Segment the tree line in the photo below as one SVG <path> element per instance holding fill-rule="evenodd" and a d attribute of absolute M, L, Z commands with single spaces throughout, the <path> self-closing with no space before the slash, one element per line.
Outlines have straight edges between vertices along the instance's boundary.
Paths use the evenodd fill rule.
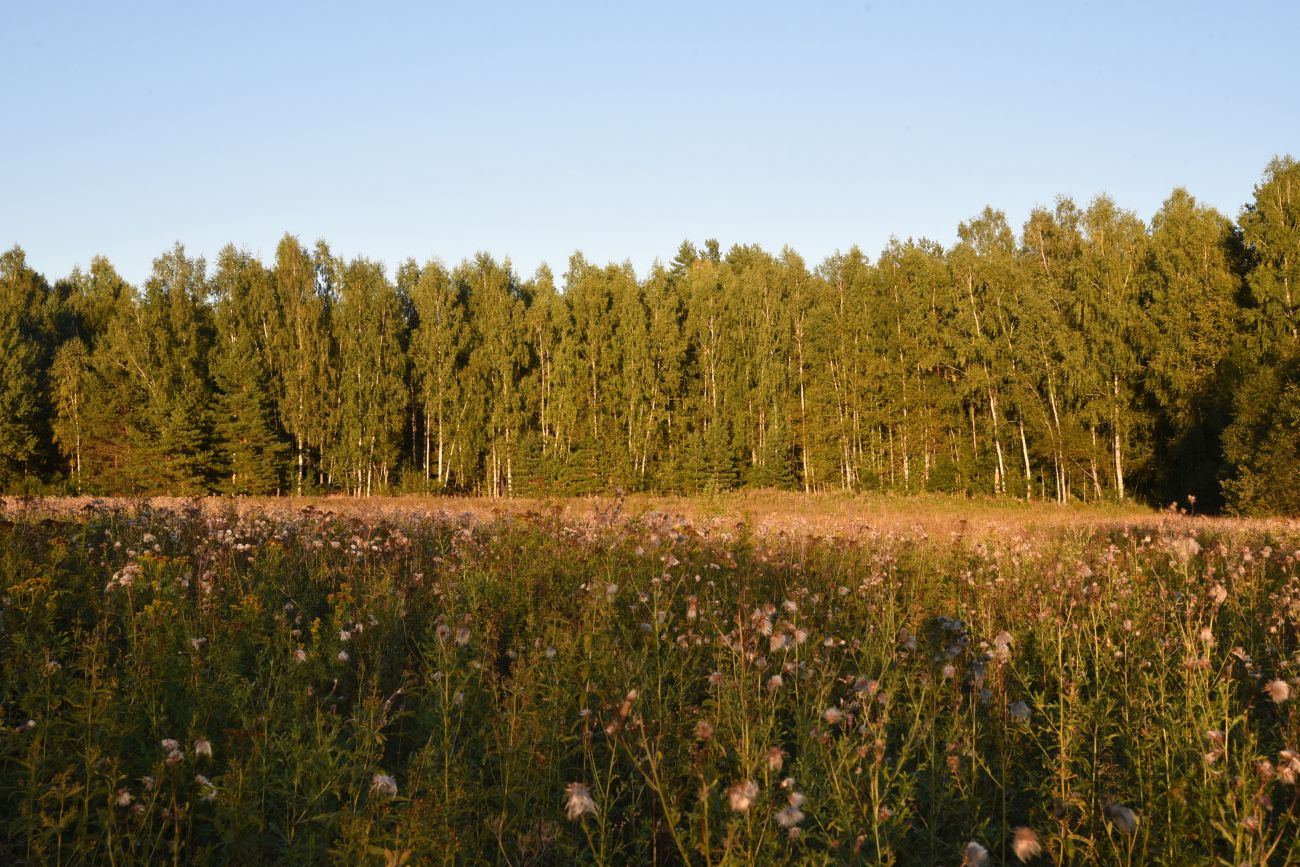
<path fill-rule="evenodd" d="M 640 279 L 629 264 L 597 265 L 574 253 L 559 282 L 545 265 L 528 279 L 485 253 L 456 265 L 408 260 L 391 277 L 375 260 L 338 258 L 323 241 L 310 248 L 286 234 L 269 264 L 229 245 L 210 267 L 178 245 L 157 258 L 143 286 L 130 285 L 103 256 L 52 284 L 30 267 L 18 246 L 0 256 L 0 487 L 11 492 L 246 494 L 461 492 L 499 496 L 627 491 L 700 492 L 744 486 L 975 494 L 1062 501 L 1138 498 L 1244 512 L 1300 513 L 1300 163 L 1274 158 L 1236 222 L 1176 188 L 1148 224 L 1102 195 L 1083 208 L 1067 198 L 1033 211 L 1017 235 L 1002 212 L 988 208 L 958 227 L 956 245 L 892 240 L 874 262 L 856 247 L 811 267 L 794 251 L 688 243 Z"/>

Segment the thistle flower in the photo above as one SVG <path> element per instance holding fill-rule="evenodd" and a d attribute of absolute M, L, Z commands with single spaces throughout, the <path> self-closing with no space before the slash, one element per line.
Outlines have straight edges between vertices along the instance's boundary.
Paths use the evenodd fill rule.
<path fill-rule="evenodd" d="M 212 782 L 205 776 L 201 774 L 195 774 L 195 782 L 200 788 L 200 800 L 207 802 L 211 802 L 215 799 L 217 792 L 216 788 Z"/>
<path fill-rule="evenodd" d="M 299 663 L 305 663 L 307 660 L 307 653 L 304 648 L 299 648 L 294 651 L 294 658 Z"/>
<path fill-rule="evenodd" d="M 470 630 L 466 626 L 461 626 L 456 630 L 455 637 L 456 644 L 460 646 L 465 646 L 469 643 L 471 636 Z"/>
<path fill-rule="evenodd" d="M 397 795 L 398 791 L 398 787 L 395 780 L 392 776 L 380 773 L 374 773 L 372 780 L 372 791 L 378 795 L 388 797 L 393 797 Z"/>
<path fill-rule="evenodd" d="M 975 841 L 971 841 L 966 844 L 962 863 L 963 867 L 985 867 L 988 862 L 988 850 L 982 845 Z"/>
<path fill-rule="evenodd" d="M 193 749 L 196 756 L 202 756 L 211 759 L 213 755 L 211 743 L 206 737 L 198 737 L 195 742 Z"/>
<path fill-rule="evenodd" d="M 1279 678 L 1271 681 L 1265 686 L 1264 690 L 1274 702 L 1280 704 L 1286 701 L 1290 698 L 1290 686 L 1286 681 Z"/>
<path fill-rule="evenodd" d="M 769 644 L 771 652 L 775 653 L 781 650 L 785 647 L 787 640 L 785 634 L 777 632 L 771 635 L 769 639 Z"/>
<path fill-rule="evenodd" d="M 834 726 L 841 722 L 844 716 L 843 712 L 839 709 L 835 707 L 831 707 L 824 710 L 823 717 L 829 725 Z"/>
<path fill-rule="evenodd" d="M 340 650 L 337 655 L 336 658 L 339 663 L 346 663 L 350 658 L 348 653 L 344 650 Z"/>
<path fill-rule="evenodd" d="M 581 816 L 589 814 L 593 816 L 598 815 L 598 809 L 586 784 L 574 782 L 567 785 L 566 790 L 567 799 L 566 806 L 566 814 L 570 821 L 578 820 Z"/>
<path fill-rule="evenodd" d="M 1215 583 L 1209 592 L 1209 596 L 1216 606 L 1222 605 L 1227 599 L 1228 593 L 1225 587 L 1219 583 Z"/>
<path fill-rule="evenodd" d="M 1023 701 L 1017 701 L 1009 704 L 1008 709 L 1008 713 L 1012 720 L 1018 722 L 1027 722 L 1031 715 L 1031 711 L 1028 705 Z"/>
<path fill-rule="evenodd" d="M 714 731 L 713 725 L 707 720 L 701 718 L 697 723 L 694 729 L 694 734 L 697 739 L 706 741 L 712 738 Z"/>
<path fill-rule="evenodd" d="M 1276 770 L 1278 779 L 1288 785 L 1295 785 L 1300 776 L 1300 756 L 1294 751 L 1287 748 L 1279 752 L 1278 764 Z"/>
<path fill-rule="evenodd" d="M 1015 829 L 1012 847 L 1015 854 L 1021 862 L 1026 862 L 1041 855 L 1043 850 L 1035 832 L 1029 827 L 1020 827 Z"/>
<path fill-rule="evenodd" d="M 766 683 L 766 687 L 769 692 L 774 692 L 780 689 L 783 684 L 783 677 L 779 674 L 775 674 L 770 677 Z"/>
<path fill-rule="evenodd" d="M 115 802 L 118 807 L 125 808 L 130 806 L 134 798 L 130 791 L 125 788 L 119 788 L 116 793 Z"/>
<path fill-rule="evenodd" d="M 788 829 L 794 829 L 805 817 L 805 815 L 794 802 L 794 796 L 792 794 L 790 803 L 777 812 L 775 817 L 778 824 L 782 827 Z M 802 796 L 798 796 L 801 803 L 802 801 Z"/>
<path fill-rule="evenodd" d="M 782 748 L 773 746 L 766 751 L 766 763 L 769 771 L 775 773 L 781 770 L 784 762 L 785 754 Z"/>
<path fill-rule="evenodd" d="M 1136 832 L 1138 818 L 1134 811 L 1126 806 L 1115 804 L 1106 805 L 1103 811 L 1107 819 L 1115 826 L 1117 830 L 1126 835 L 1132 835 Z"/>
<path fill-rule="evenodd" d="M 756 783 L 750 779 L 734 784 L 726 791 L 730 808 L 735 812 L 744 812 L 750 809 L 758 796 L 758 788 Z"/>

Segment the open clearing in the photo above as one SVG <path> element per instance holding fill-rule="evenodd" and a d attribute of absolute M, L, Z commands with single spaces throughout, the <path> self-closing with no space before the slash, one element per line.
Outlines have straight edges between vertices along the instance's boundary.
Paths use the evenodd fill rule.
<path fill-rule="evenodd" d="M 1300 525 L 1293 521 L 1239 521 L 1116 508 L 1074 508 L 941 498 L 817 497 L 767 493 L 716 497 L 505 501 L 446 499 L 6 501 L 0 528 L 0 851 L 8 863 L 789 863 L 1288 864 L 1296 858 L 1300 666 Z"/>

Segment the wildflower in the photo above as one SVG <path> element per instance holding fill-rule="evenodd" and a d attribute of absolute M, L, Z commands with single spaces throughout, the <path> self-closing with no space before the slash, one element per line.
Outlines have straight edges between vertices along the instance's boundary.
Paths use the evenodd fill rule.
<path fill-rule="evenodd" d="M 956 668 L 950 663 L 944 665 L 941 672 L 943 680 L 949 680 L 955 677 L 956 673 Z"/>
<path fill-rule="evenodd" d="M 785 755 L 783 748 L 773 746 L 766 751 L 766 763 L 769 770 L 774 773 L 779 772 L 783 766 Z"/>
<path fill-rule="evenodd" d="M 808 632 L 801 628 L 794 630 L 793 639 L 796 645 L 801 645 L 806 642 L 809 636 Z"/>
<path fill-rule="evenodd" d="M 118 807 L 123 808 L 129 807 L 134 799 L 130 791 L 124 788 L 118 788 L 116 795 L 115 802 Z"/>
<path fill-rule="evenodd" d="M 444 623 L 438 623 L 435 629 L 435 633 L 439 641 L 445 641 L 451 636 L 451 628 Z"/>
<path fill-rule="evenodd" d="M 630 714 L 633 704 L 638 696 L 638 691 L 634 689 L 629 690 L 619 708 L 619 714 L 620 718 L 626 719 Z"/>
<path fill-rule="evenodd" d="M 1266 784 L 1272 781 L 1275 776 L 1275 770 L 1272 762 L 1267 759 L 1262 759 L 1256 763 L 1255 767 L 1256 775 L 1260 782 Z"/>
<path fill-rule="evenodd" d="M 217 791 L 213 783 L 205 776 L 201 774 L 195 774 L 195 782 L 200 788 L 200 800 L 210 802 L 215 799 Z"/>
<path fill-rule="evenodd" d="M 746 780 L 730 786 L 727 793 L 730 809 L 735 812 L 744 812 L 750 809 L 757 797 L 758 791 L 757 784 L 751 780 Z"/>
<path fill-rule="evenodd" d="M 210 741 L 205 737 L 198 737 L 194 744 L 194 752 L 196 756 L 202 756 L 211 759 L 213 754 Z"/>
<path fill-rule="evenodd" d="M 1031 715 L 1031 711 L 1028 705 L 1023 701 L 1017 701 L 1009 704 L 1008 709 L 1008 713 L 1012 720 L 1019 722 L 1024 722 L 1028 721 Z"/>
<path fill-rule="evenodd" d="M 168 766 L 174 766 L 183 762 L 185 758 L 184 753 L 178 749 L 174 749 L 167 753 L 165 761 Z"/>
<path fill-rule="evenodd" d="M 398 787 L 396 781 L 392 776 L 380 773 L 374 773 L 372 780 L 372 791 L 378 795 L 388 797 L 395 797 L 398 792 Z"/>
<path fill-rule="evenodd" d="M 714 731 L 713 725 L 708 720 L 702 719 L 697 722 L 694 730 L 694 734 L 697 739 L 706 741 L 712 738 Z"/>
<path fill-rule="evenodd" d="M 1254 833 L 1260 829 L 1260 821 L 1258 817 L 1252 814 L 1245 817 L 1242 822 L 1242 826 L 1247 832 Z"/>
<path fill-rule="evenodd" d="M 784 828 L 792 830 L 804 819 L 806 815 L 799 809 L 804 797 L 798 793 L 792 793 L 789 804 L 776 813 L 776 822 Z"/>
<path fill-rule="evenodd" d="M 774 692 L 780 689 L 783 684 L 783 677 L 779 674 L 774 674 L 767 680 L 766 687 L 770 692 Z"/>
<path fill-rule="evenodd" d="M 471 635 L 470 630 L 466 626 L 461 626 L 456 630 L 455 639 L 456 644 L 460 646 L 465 646 L 469 643 Z"/>
<path fill-rule="evenodd" d="M 708 675 L 707 682 L 709 686 L 717 686 L 721 684 L 723 680 L 723 676 L 721 672 L 715 671 Z"/>
<path fill-rule="evenodd" d="M 352 635 L 350 631 L 345 629 L 339 631 L 339 637 L 340 641 L 345 643 L 350 641 L 352 639 Z"/>
<path fill-rule="evenodd" d="M 1213 631 L 1210 626 L 1205 626 L 1200 630 L 1199 635 L 1200 641 L 1208 646 L 1213 646 L 1215 643 L 1215 639 Z"/>
<path fill-rule="evenodd" d="M 1185 563 L 1202 551 L 1200 545 L 1193 537 L 1184 537 L 1170 543 L 1170 547 L 1180 560 Z"/>
<path fill-rule="evenodd" d="M 1279 752 L 1279 759 L 1276 771 L 1279 780 L 1288 785 L 1295 785 L 1300 776 L 1300 758 L 1294 750 L 1285 749 Z"/>
<path fill-rule="evenodd" d="M 346 663 L 350 658 L 348 653 L 344 650 L 340 650 L 336 656 L 338 663 Z"/>
<path fill-rule="evenodd" d="M 303 648 L 299 648 L 294 651 L 294 658 L 299 664 L 307 662 L 307 652 Z"/>
<path fill-rule="evenodd" d="M 823 717 L 829 725 L 834 726 L 841 722 L 844 716 L 843 712 L 839 708 L 832 707 L 826 709 L 823 714 Z"/>
<path fill-rule="evenodd" d="M 190 643 L 194 651 L 197 652 L 203 648 L 207 642 L 206 637 L 196 637 L 190 639 Z"/>
<path fill-rule="evenodd" d="M 1138 818 L 1134 811 L 1126 806 L 1115 804 L 1110 804 L 1104 807 L 1104 814 L 1121 834 L 1132 835 L 1137 831 Z"/>
<path fill-rule="evenodd" d="M 61 664 L 53 660 L 49 660 L 46 665 L 46 671 L 48 675 L 52 675 L 58 672 L 61 668 Z"/>
<path fill-rule="evenodd" d="M 17 733 L 21 733 L 26 731 L 30 731 L 36 727 L 36 723 L 34 719 L 29 719 L 24 723 L 13 730 Z"/>
<path fill-rule="evenodd" d="M 1219 583 L 1215 583 L 1212 587 L 1209 593 L 1211 599 L 1215 605 L 1222 605 L 1228 597 L 1228 593 L 1225 587 Z"/>
<path fill-rule="evenodd" d="M 988 862 L 988 852 L 986 848 L 976 841 L 971 841 L 966 844 L 964 851 L 963 867 L 985 867 Z"/>
<path fill-rule="evenodd" d="M 775 633 L 770 636 L 769 643 L 771 652 L 775 653 L 781 650 L 785 647 L 787 639 L 783 633 Z"/>
<path fill-rule="evenodd" d="M 1018 859 L 1022 862 L 1026 862 L 1041 855 L 1043 850 L 1035 832 L 1029 827 L 1020 827 L 1015 829 L 1012 847 Z"/>
<path fill-rule="evenodd" d="M 1290 687 L 1287 682 L 1279 678 L 1271 681 L 1265 686 L 1265 690 L 1273 701 L 1279 704 L 1287 701 L 1290 697 Z"/>
<path fill-rule="evenodd" d="M 178 749 L 179 747 L 179 743 L 176 739 L 166 738 L 161 741 L 160 744 L 163 751 L 169 753 Z"/>
<path fill-rule="evenodd" d="M 569 784 L 566 788 L 567 801 L 566 806 L 566 814 L 570 821 L 578 820 L 581 816 L 589 814 L 593 816 L 598 815 L 598 809 L 586 784 L 574 782 Z"/>
<path fill-rule="evenodd" d="M 150 791 L 155 787 L 156 783 L 155 779 L 151 776 L 146 775 L 139 780 L 140 783 L 146 791 Z"/>

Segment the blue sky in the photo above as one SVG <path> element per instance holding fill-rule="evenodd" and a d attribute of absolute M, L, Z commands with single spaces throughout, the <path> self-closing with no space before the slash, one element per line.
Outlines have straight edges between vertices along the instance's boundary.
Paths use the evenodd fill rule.
<path fill-rule="evenodd" d="M 669 260 L 683 238 L 794 247 L 812 263 L 856 243 L 874 258 L 892 234 L 952 242 L 958 222 L 993 204 L 1018 228 L 1032 207 L 1066 193 L 1083 203 L 1102 191 L 1147 219 L 1176 185 L 1235 217 L 1274 153 L 1300 154 L 1300 79 L 1294 52 L 1300 3 L 567 3 L 137 3 L 9 2 L 4 6 L 0 74 L 6 93 L 0 140 L 0 247 L 23 245 L 32 266 L 54 279 L 101 252 L 132 282 L 145 279 L 153 258 L 177 240 L 210 259 L 229 241 L 269 259 L 284 231 L 392 265 L 409 256 L 455 262 L 480 250 L 509 257 L 524 277 L 546 260 L 560 275 L 575 248 L 596 262 L 630 259 L 642 274 L 656 256 Z"/>

